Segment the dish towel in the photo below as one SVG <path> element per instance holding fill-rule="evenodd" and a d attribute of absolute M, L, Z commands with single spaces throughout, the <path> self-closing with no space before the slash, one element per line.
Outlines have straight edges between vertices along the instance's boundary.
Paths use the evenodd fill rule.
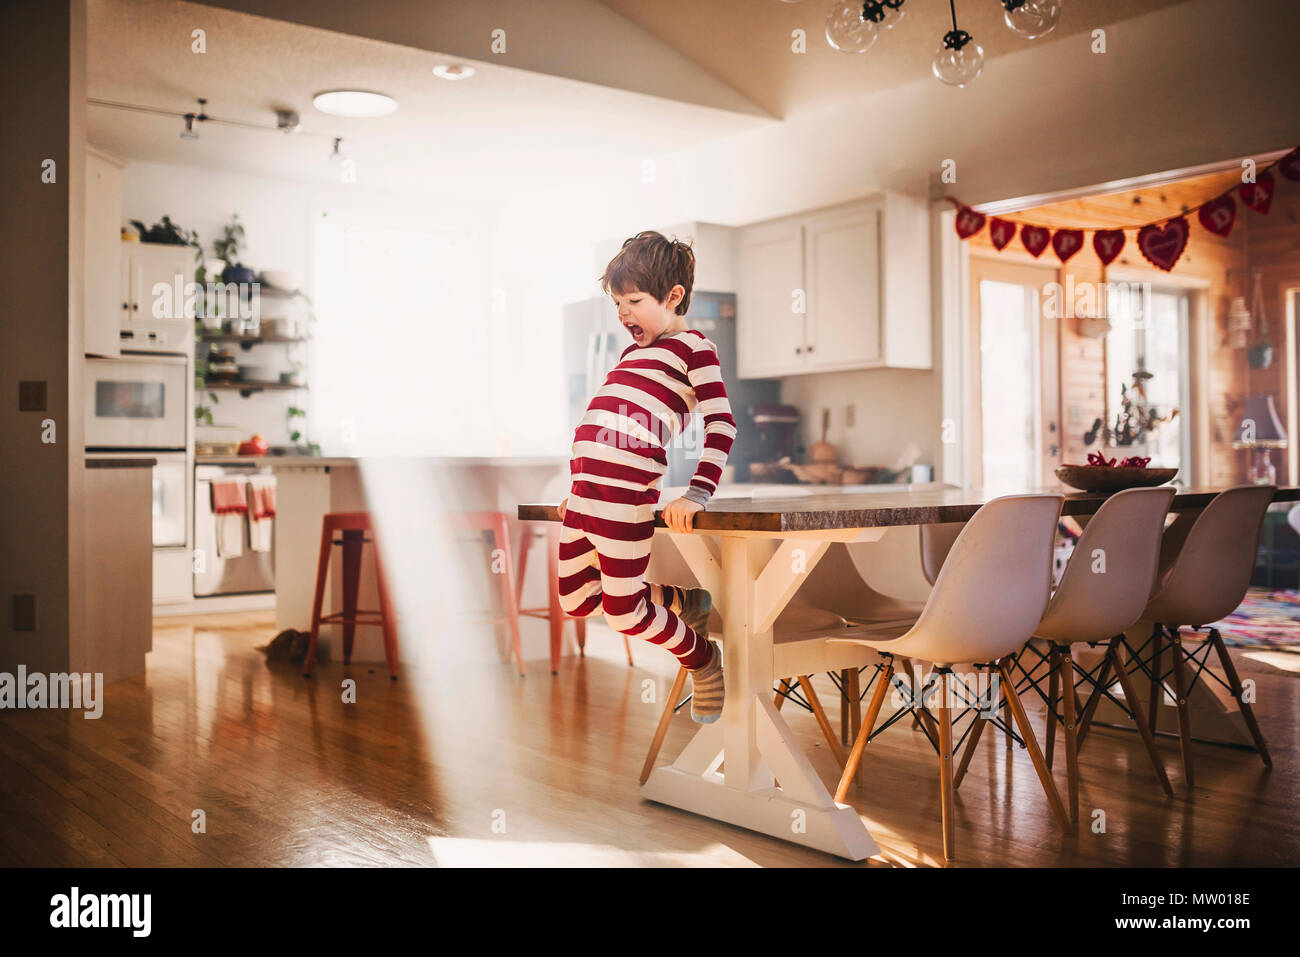
<path fill-rule="evenodd" d="M 243 555 L 244 530 L 248 508 L 247 503 L 246 480 L 242 478 L 228 478 L 213 481 L 211 485 L 212 507 L 215 523 L 217 556 L 223 558 L 237 558 Z"/>
<path fill-rule="evenodd" d="M 271 551 L 273 520 L 276 514 L 276 493 L 275 478 L 271 476 L 255 476 L 248 479 L 248 490 L 249 510 L 248 517 L 250 550 L 257 552 L 267 552 Z"/>

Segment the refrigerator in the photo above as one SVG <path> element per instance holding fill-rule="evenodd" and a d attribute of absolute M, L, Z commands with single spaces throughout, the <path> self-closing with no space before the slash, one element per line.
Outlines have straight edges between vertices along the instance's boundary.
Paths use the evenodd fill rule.
<path fill-rule="evenodd" d="M 761 452 L 752 423 L 752 407 L 780 402 L 780 383 L 778 379 L 740 379 L 737 372 L 737 310 L 735 293 L 695 292 L 686 316 L 686 327 L 700 331 L 717 346 L 722 376 L 737 426 L 737 436 L 726 464 L 734 467 L 733 482 L 749 481 L 749 464 Z M 576 427 L 590 400 L 632 340 L 619 323 L 615 307 L 608 296 L 568 304 L 563 308 L 565 378 L 570 428 Z M 700 415 L 693 414 L 685 432 L 667 450 L 668 467 L 663 486 L 685 486 L 691 481 L 703 446 L 703 424 Z"/>

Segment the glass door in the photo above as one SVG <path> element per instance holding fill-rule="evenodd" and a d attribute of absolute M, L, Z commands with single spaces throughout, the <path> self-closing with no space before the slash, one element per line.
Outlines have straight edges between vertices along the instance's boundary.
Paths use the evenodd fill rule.
<path fill-rule="evenodd" d="M 971 257 L 971 278 L 972 368 L 970 458 L 973 465 L 972 484 L 1002 494 L 1058 484 L 1053 470 L 1060 462 L 1059 401 L 1056 325 L 1042 319 L 1045 284 L 1057 281 L 1055 269 Z"/>

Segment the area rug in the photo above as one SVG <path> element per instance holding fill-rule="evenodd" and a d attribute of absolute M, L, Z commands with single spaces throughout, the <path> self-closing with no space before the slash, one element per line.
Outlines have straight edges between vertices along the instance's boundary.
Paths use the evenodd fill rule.
<path fill-rule="evenodd" d="M 1264 648 L 1273 651 L 1282 651 L 1300 654 L 1300 591 L 1250 588 L 1243 602 L 1233 613 L 1214 625 L 1220 632 L 1226 644 L 1235 647 Z"/>

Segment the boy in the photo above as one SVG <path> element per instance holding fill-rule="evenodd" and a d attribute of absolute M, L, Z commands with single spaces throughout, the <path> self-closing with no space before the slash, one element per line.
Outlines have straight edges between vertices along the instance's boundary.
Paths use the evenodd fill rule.
<path fill-rule="evenodd" d="M 601 278 L 602 288 L 614 298 L 620 321 L 633 340 L 590 403 L 575 432 L 571 455 L 572 490 L 560 507 L 564 525 L 559 550 L 559 601 L 567 614 L 581 618 L 602 612 L 612 629 L 665 646 L 693 676 L 692 718 L 699 723 L 715 722 L 722 712 L 724 689 L 720 648 L 706 636 L 712 599 L 705 589 L 645 583 L 661 481 L 667 467 L 665 448 L 681 433 L 693 410 L 703 416 L 706 440 L 688 491 L 663 509 L 664 522 L 675 532 L 687 533 L 715 490 L 737 431 L 722 380 L 715 344 L 685 324 L 693 284 L 694 254 L 688 245 L 647 230 L 626 241 Z"/>

